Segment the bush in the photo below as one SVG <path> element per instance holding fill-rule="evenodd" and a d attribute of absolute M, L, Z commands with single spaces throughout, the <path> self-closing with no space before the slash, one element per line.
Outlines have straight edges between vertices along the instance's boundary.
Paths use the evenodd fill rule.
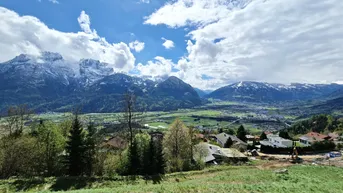
<path fill-rule="evenodd" d="M 316 142 L 313 144 L 312 145 L 313 150 L 316 151 L 334 150 L 335 148 L 335 144 L 331 141 L 325 141 L 321 142 Z"/>
<path fill-rule="evenodd" d="M 111 154 L 108 154 L 104 162 L 104 175 L 110 177 L 114 176 L 118 174 L 123 175 L 127 175 L 128 169 L 128 163 L 127 156 L 122 156 L 110 153 Z"/>
<path fill-rule="evenodd" d="M 335 144 L 331 141 L 325 141 L 323 142 L 317 142 L 312 145 L 313 146 L 305 147 L 297 147 L 297 150 L 299 154 L 309 154 L 317 152 L 328 151 L 334 150 L 335 148 Z M 294 151 L 293 150 L 292 148 L 277 148 L 269 146 L 261 145 L 261 152 L 265 153 L 276 154 L 290 154 Z"/>
<path fill-rule="evenodd" d="M 37 175 L 38 163 L 35 161 L 39 158 L 39 153 L 35 147 L 36 142 L 35 138 L 26 136 L 21 136 L 17 138 L 7 137 L 1 138 L 0 151 L 0 177 L 5 178 L 12 176 L 25 176 L 23 177 Z"/>
<path fill-rule="evenodd" d="M 204 169 L 206 165 L 204 161 L 202 159 L 199 159 L 195 160 L 195 161 L 191 166 L 191 170 L 200 170 Z"/>
<path fill-rule="evenodd" d="M 338 145 L 337 143 L 337 148 L 338 150 L 343 149 L 343 143 L 339 143 Z"/>

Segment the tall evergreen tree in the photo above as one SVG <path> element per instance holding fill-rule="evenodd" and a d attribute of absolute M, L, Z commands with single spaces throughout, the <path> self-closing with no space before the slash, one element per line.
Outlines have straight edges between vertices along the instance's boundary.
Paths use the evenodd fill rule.
<path fill-rule="evenodd" d="M 84 157 L 85 159 L 85 143 L 83 135 L 83 129 L 80 121 L 77 114 L 76 114 L 73 121 L 72 127 L 69 134 L 67 142 L 66 151 L 67 152 L 66 161 L 67 171 L 68 175 L 73 176 L 79 176 L 83 174 L 85 166 Z"/>
<path fill-rule="evenodd" d="M 95 160 L 96 148 L 96 129 L 93 123 L 89 123 L 88 128 L 87 127 L 88 132 L 86 136 L 85 143 L 85 165 L 86 173 L 89 177 L 90 176 L 93 174 L 93 169 Z"/>
<path fill-rule="evenodd" d="M 292 139 L 289 135 L 287 131 L 280 131 L 279 133 L 279 137 L 281 137 L 285 139 L 290 139 L 291 140 Z"/>
<path fill-rule="evenodd" d="M 237 137 L 243 141 L 246 142 L 247 140 L 246 136 L 247 134 L 243 125 L 242 125 L 238 128 L 237 133 Z"/>
<path fill-rule="evenodd" d="M 267 139 L 267 137 L 265 133 L 266 132 L 262 132 L 261 136 L 260 134 L 260 139 L 261 141 Z"/>
<path fill-rule="evenodd" d="M 226 133 L 230 135 L 235 135 L 235 131 L 232 129 L 228 129 L 227 128 Z"/>
<path fill-rule="evenodd" d="M 137 140 L 134 137 L 133 142 L 133 143 L 129 148 L 129 152 L 128 158 L 129 160 L 128 171 L 130 175 L 136 175 L 140 173 L 141 168 L 141 164 L 139 155 L 138 148 Z"/>
<path fill-rule="evenodd" d="M 164 156 L 163 149 L 162 140 L 156 140 L 155 144 L 154 142 L 155 148 L 154 146 L 155 154 L 155 173 L 153 174 L 165 174 L 166 164 Z"/>
<path fill-rule="evenodd" d="M 145 150 L 144 154 L 142 170 L 144 172 L 141 174 L 146 175 L 151 175 L 155 174 L 156 170 L 156 159 L 155 152 L 156 154 L 155 147 L 154 141 L 152 136 L 149 143 L 149 145 Z"/>
<path fill-rule="evenodd" d="M 233 142 L 231 138 L 229 137 L 225 143 L 224 146 L 224 148 L 230 148 L 233 144 Z"/>

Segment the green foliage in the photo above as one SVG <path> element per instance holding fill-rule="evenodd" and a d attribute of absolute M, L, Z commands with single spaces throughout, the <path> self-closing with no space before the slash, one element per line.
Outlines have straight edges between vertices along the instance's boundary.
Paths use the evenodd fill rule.
<path fill-rule="evenodd" d="M 138 173 L 136 174 L 146 175 L 150 173 L 149 167 L 151 167 L 149 158 L 152 153 L 150 149 L 149 142 L 150 144 L 150 135 L 145 133 L 140 133 L 135 135 L 135 142 L 137 146 L 137 155 L 139 159 L 139 165 L 135 166 L 138 167 L 140 166 L 140 168 L 138 168 Z"/>
<path fill-rule="evenodd" d="M 343 129 L 343 120 L 341 119 L 335 118 L 329 115 L 316 115 L 309 119 L 299 122 L 296 123 L 291 127 L 287 129 L 290 133 L 294 134 L 294 135 L 307 133 L 311 131 L 321 133 L 325 132 L 342 131 Z"/>
<path fill-rule="evenodd" d="M 166 162 L 164 156 L 162 142 L 161 140 L 156 140 L 155 142 L 152 138 L 151 143 L 152 147 L 153 146 L 154 157 L 152 157 L 150 158 L 155 160 L 154 174 L 164 174 L 166 173 L 165 168 L 166 170 Z"/>
<path fill-rule="evenodd" d="M 39 125 L 34 125 L 32 129 L 31 134 L 33 136 L 37 139 L 36 147 L 35 147 L 39 154 L 37 161 L 37 170 L 42 174 L 49 176 L 56 175 L 60 175 L 63 167 L 61 163 L 61 159 L 60 155 L 61 155 L 64 149 L 65 145 L 65 139 L 60 128 L 58 128 L 56 124 L 49 122 L 45 122 L 41 121 Z"/>
<path fill-rule="evenodd" d="M 134 137 L 133 144 L 129 146 L 128 157 L 128 169 L 129 175 L 138 175 L 140 173 L 141 167 L 141 162 L 139 152 L 137 139 L 135 138 Z"/>
<path fill-rule="evenodd" d="M 320 142 L 316 142 L 311 145 L 313 149 L 313 150 L 317 151 L 321 151 L 334 150 L 336 146 L 335 146 L 334 142 L 330 141 L 324 141 Z"/>
<path fill-rule="evenodd" d="M 96 137 L 97 131 L 93 123 L 89 123 L 87 130 L 89 130 L 88 131 L 85 138 L 85 158 L 84 156 L 85 162 L 85 172 L 88 176 L 92 176 L 94 171 L 93 170 L 95 165 L 96 159 L 96 150 L 97 152 L 96 145 L 97 141 Z"/>
<path fill-rule="evenodd" d="M 204 158 L 207 157 L 208 153 L 209 153 L 208 146 L 203 143 L 200 143 L 194 146 L 194 157 L 193 157 L 195 161 L 194 166 L 193 164 L 193 169 L 196 170 L 201 170 L 205 168 L 205 165 Z"/>
<path fill-rule="evenodd" d="M 124 160 L 121 160 L 121 156 L 116 154 L 110 153 L 106 155 L 106 158 L 104 162 L 104 175 L 108 177 L 114 176 L 118 174 L 122 174 L 126 173 L 124 166 L 126 164 L 123 164 Z"/>
<path fill-rule="evenodd" d="M 35 137 L 27 136 L 20 136 L 16 137 L 8 136 L 2 137 L 0 141 L 0 178 L 8 178 L 12 176 L 21 176 L 26 177 L 38 174 L 37 173 L 37 164 L 39 164 L 37 161 L 39 157 L 39 153 L 36 148 L 37 141 Z"/>
<path fill-rule="evenodd" d="M 69 134 L 72 127 L 73 121 L 68 119 L 60 123 L 58 127 L 60 128 L 62 133 L 65 138 L 67 138 Z"/>
<path fill-rule="evenodd" d="M 85 171 L 85 152 L 86 148 L 85 147 L 85 143 L 82 126 L 77 114 L 76 114 L 73 121 L 72 128 L 68 137 L 66 149 L 67 154 L 66 158 L 67 174 L 71 176 L 78 176 L 82 175 Z"/>
<path fill-rule="evenodd" d="M 225 143 L 224 146 L 224 148 L 230 148 L 233 144 L 233 142 L 231 138 L 229 137 Z"/>
<path fill-rule="evenodd" d="M 237 137 L 243 141 L 246 142 L 247 141 L 246 137 L 247 133 L 243 125 L 242 125 L 238 128 L 237 133 Z"/>
<path fill-rule="evenodd" d="M 225 132 L 230 135 L 235 135 L 236 134 L 234 130 L 232 129 L 226 129 Z"/>
<path fill-rule="evenodd" d="M 292 140 L 292 139 L 289 135 L 287 131 L 281 130 L 279 133 L 279 137 L 283 137 L 281 138 Z"/>
<path fill-rule="evenodd" d="M 188 170 L 190 167 L 192 158 L 191 155 L 191 150 L 192 138 L 190 135 L 189 129 L 183 124 L 183 122 L 178 119 L 176 119 L 169 129 L 164 137 L 163 146 L 164 144 L 165 151 L 165 155 L 166 157 L 168 170 L 171 172 Z"/>
<path fill-rule="evenodd" d="M 144 153 L 143 166 L 142 171 L 142 175 L 153 175 L 164 174 L 165 172 L 165 164 L 162 145 L 160 140 L 159 139 L 155 139 L 151 137 L 149 144 L 149 148 L 146 149 Z"/>
<path fill-rule="evenodd" d="M 261 141 L 267 139 L 267 134 L 266 136 L 265 132 L 262 132 L 261 136 L 260 134 L 260 139 Z"/>
<path fill-rule="evenodd" d="M 127 167 L 127 174 L 134 175 L 150 175 L 165 174 L 165 163 L 162 144 L 160 140 L 158 139 L 151 138 L 150 135 L 144 133 L 140 133 L 135 135 L 134 144 L 128 148 L 127 161 L 124 165 L 121 165 L 123 172 Z"/>

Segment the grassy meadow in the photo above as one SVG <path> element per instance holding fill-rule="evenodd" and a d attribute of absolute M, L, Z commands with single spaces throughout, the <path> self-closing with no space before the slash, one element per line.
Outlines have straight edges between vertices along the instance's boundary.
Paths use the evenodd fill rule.
<path fill-rule="evenodd" d="M 214 166 L 201 171 L 197 171 L 168 174 L 162 179 L 144 180 L 141 176 L 134 180 L 123 177 L 104 178 L 94 179 L 78 178 L 70 179 L 64 178 L 29 179 L 24 180 L 14 179 L 0 181 L 0 192 L 16 192 L 14 191 L 41 192 L 62 191 L 73 193 L 109 193 L 116 192 L 120 193 L 125 192 L 172 192 L 176 193 L 187 192 L 233 192 L 265 192 L 275 193 L 278 192 L 305 192 L 336 193 L 343 192 L 343 168 L 302 165 L 296 165 L 287 167 L 289 174 L 277 174 L 273 171 L 278 168 L 285 168 L 264 162 L 262 164 L 255 164 L 248 166 Z"/>

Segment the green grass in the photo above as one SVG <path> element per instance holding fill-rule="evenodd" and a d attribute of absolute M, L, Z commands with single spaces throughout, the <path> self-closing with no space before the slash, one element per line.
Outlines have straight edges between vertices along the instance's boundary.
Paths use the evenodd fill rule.
<path fill-rule="evenodd" d="M 121 192 L 211 192 L 295 192 L 309 192 L 334 193 L 342 192 L 343 168 L 316 166 L 310 166 L 296 165 L 288 168 L 290 174 L 275 174 L 272 169 L 260 169 L 254 166 L 219 166 L 208 168 L 202 171 L 198 171 L 169 174 L 161 181 L 146 181 L 141 178 L 134 181 L 121 177 L 110 179 L 95 179 L 91 180 L 77 179 L 63 179 L 57 180 L 53 178 L 45 179 L 42 181 L 37 180 L 32 182 L 15 180 L 0 181 L 0 190 L 11 192 L 12 191 L 18 191 L 27 190 L 33 192 L 48 192 L 52 190 L 69 190 L 70 193 L 96 193 L 100 192 L 104 193 Z M 79 190 L 71 190 L 69 189 L 83 188 Z"/>

